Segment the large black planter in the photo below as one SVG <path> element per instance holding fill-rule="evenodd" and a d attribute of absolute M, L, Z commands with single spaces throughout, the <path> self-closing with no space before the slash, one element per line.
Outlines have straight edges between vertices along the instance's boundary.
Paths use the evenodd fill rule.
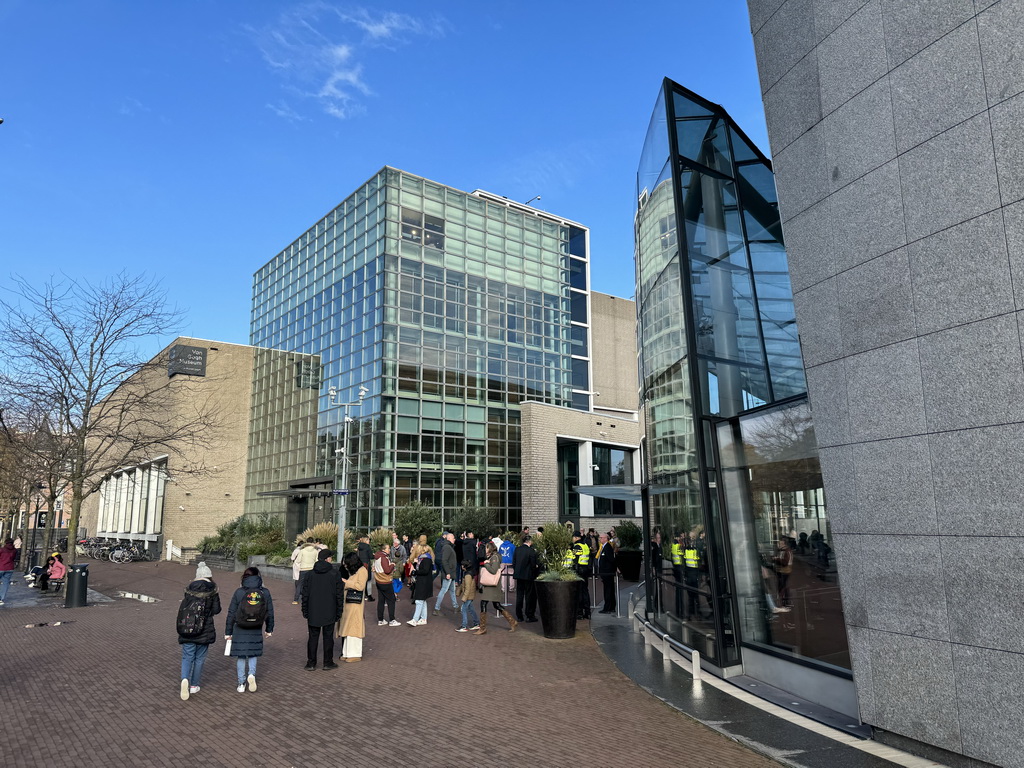
<path fill-rule="evenodd" d="M 619 550 L 616 554 L 615 559 L 616 565 L 625 580 L 636 582 L 640 580 L 640 573 L 642 562 L 642 553 L 638 550 Z"/>
<path fill-rule="evenodd" d="M 562 639 L 571 638 L 575 636 L 578 604 L 578 591 L 583 581 L 535 581 L 541 623 L 544 637 L 552 639 Z"/>

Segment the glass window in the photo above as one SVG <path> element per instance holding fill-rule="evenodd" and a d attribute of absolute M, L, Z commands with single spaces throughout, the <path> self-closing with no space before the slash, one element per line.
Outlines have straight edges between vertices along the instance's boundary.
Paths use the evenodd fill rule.
<path fill-rule="evenodd" d="M 834 549 L 809 405 L 804 403 L 746 417 L 718 426 L 724 492 L 730 509 L 729 524 L 741 631 L 744 643 L 768 646 L 787 655 L 800 656 L 847 670 L 851 668 Z"/>

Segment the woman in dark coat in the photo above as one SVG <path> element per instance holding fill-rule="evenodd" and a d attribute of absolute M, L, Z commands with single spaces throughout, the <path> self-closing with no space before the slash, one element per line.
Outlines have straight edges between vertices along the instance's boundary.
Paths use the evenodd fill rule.
<path fill-rule="evenodd" d="M 201 676 L 209 646 L 215 642 L 216 636 L 215 624 L 212 617 L 220 613 L 222 609 L 216 584 L 212 581 L 212 573 L 205 562 L 199 562 L 194 579 L 185 590 L 185 597 L 201 602 L 202 609 L 205 619 L 200 634 L 185 636 L 179 632 L 178 641 L 182 648 L 180 695 L 181 700 L 188 700 L 190 695 L 200 691 Z"/>
<path fill-rule="evenodd" d="M 239 693 L 244 692 L 248 682 L 249 691 L 254 692 L 257 688 L 255 676 L 258 658 L 263 654 L 263 631 L 265 625 L 267 638 L 271 637 L 274 627 L 274 613 L 271 593 L 264 587 L 258 568 L 251 566 L 243 572 L 241 586 L 233 595 L 227 615 L 225 634 L 225 639 L 231 641 L 230 656 L 236 657 L 237 689 Z M 243 601 L 249 601 L 251 593 L 259 593 L 252 598 L 266 602 L 267 611 L 264 625 L 254 629 L 241 628 L 235 625 L 235 617 Z M 246 662 L 248 662 L 248 674 L 246 677 Z"/>
<path fill-rule="evenodd" d="M 415 583 L 412 590 L 412 597 L 415 602 L 415 610 L 412 620 L 406 622 L 412 626 L 426 625 L 427 601 L 433 596 L 433 560 L 428 550 L 419 555 L 415 564 Z"/>

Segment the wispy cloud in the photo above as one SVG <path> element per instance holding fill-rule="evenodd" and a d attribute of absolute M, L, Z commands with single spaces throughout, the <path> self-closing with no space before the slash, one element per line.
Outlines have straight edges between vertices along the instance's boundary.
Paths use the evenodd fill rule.
<path fill-rule="evenodd" d="M 140 113 L 147 113 L 152 110 L 137 100 L 131 97 L 125 97 L 118 109 L 118 113 L 123 116 L 133 116 Z"/>
<path fill-rule="evenodd" d="M 323 112 L 342 120 L 365 110 L 364 100 L 374 94 L 365 74 L 364 66 L 369 50 L 376 48 L 394 49 L 418 37 L 439 37 L 446 32 L 446 23 L 439 18 L 423 19 L 400 13 L 373 11 L 358 7 L 345 7 L 317 0 L 282 13 L 272 24 L 262 28 L 247 27 L 246 32 L 258 47 L 265 62 L 278 77 L 293 100 L 316 103 Z M 293 121 L 303 119 L 295 106 L 282 99 L 266 106 L 280 116 Z"/>

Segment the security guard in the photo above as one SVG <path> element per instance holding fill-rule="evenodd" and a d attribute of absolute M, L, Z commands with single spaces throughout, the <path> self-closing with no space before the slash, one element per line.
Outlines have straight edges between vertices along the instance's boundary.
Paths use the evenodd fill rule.
<path fill-rule="evenodd" d="M 685 568 L 685 582 L 688 589 L 688 619 L 700 614 L 699 605 L 699 599 L 700 563 L 701 559 L 699 550 L 687 536 L 684 540 L 683 549 L 683 560 Z"/>
<path fill-rule="evenodd" d="M 590 619 L 591 607 L 589 588 L 589 579 L 592 574 L 592 566 L 590 562 L 590 548 L 583 539 L 583 534 L 579 531 L 574 531 L 573 536 L 574 543 L 571 554 L 574 569 L 583 580 L 579 592 L 579 600 L 577 618 L 584 619 Z"/>
<path fill-rule="evenodd" d="M 683 589 L 682 585 L 684 582 L 684 549 L 683 545 L 684 535 L 681 531 L 674 539 L 670 549 L 673 575 L 676 586 L 675 588 L 676 616 L 682 620 L 684 611 Z"/>

